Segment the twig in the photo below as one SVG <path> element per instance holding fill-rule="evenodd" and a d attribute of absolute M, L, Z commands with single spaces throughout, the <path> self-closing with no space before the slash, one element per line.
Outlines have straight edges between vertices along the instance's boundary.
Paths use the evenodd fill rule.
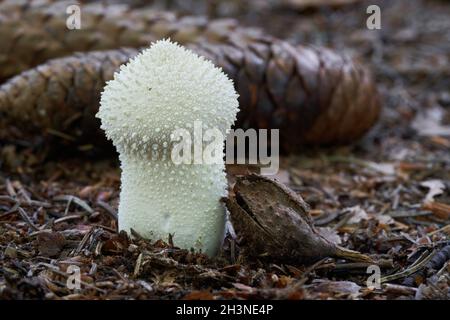
<path fill-rule="evenodd" d="M 33 230 L 38 231 L 40 230 L 31 220 L 28 216 L 26 212 L 20 207 L 18 207 L 18 211 L 20 215 L 23 219 Z"/>
<path fill-rule="evenodd" d="M 417 291 L 417 288 L 410 287 L 396 284 L 387 283 L 383 285 L 384 292 L 399 295 L 403 295 L 408 296 L 415 295 Z"/>
<path fill-rule="evenodd" d="M 104 225 L 94 223 L 90 225 L 94 226 L 92 227 L 97 227 L 108 231 L 112 233 L 117 233 L 117 229 L 112 228 Z"/>
<path fill-rule="evenodd" d="M 13 213 L 17 212 L 18 208 L 19 208 L 19 204 L 17 202 L 11 209 L 4 213 L 0 215 L 0 219 L 1 219 Z"/>
<path fill-rule="evenodd" d="M 349 220 L 355 215 L 355 212 L 348 212 L 345 216 L 332 227 L 333 230 L 337 230 L 342 227 L 346 225 Z"/>
<path fill-rule="evenodd" d="M 68 215 L 61 218 L 55 220 L 54 223 L 55 224 L 56 224 L 70 220 L 80 219 L 84 217 L 83 216 L 82 214 L 76 214 L 72 215 Z"/>
<path fill-rule="evenodd" d="M 71 195 L 63 195 L 61 196 L 57 196 L 52 199 L 55 201 L 64 201 L 73 202 L 88 212 L 88 214 L 92 214 L 95 212 L 94 211 L 86 202 L 79 198 L 75 196 Z"/>
<path fill-rule="evenodd" d="M 50 203 L 34 200 L 29 199 L 25 201 L 22 201 L 12 196 L 0 195 L 0 200 L 7 201 L 17 204 L 18 204 L 21 206 L 36 206 L 41 207 L 48 208 L 52 207 Z"/>
<path fill-rule="evenodd" d="M 393 218 L 405 218 L 410 217 L 427 216 L 432 214 L 432 212 L 428 211 L 397 211 L 393 212 L 390 212 L 387 214 Z"/>
<path fill-rule="evenodd" d="M 441 228 L 431 232 L 427 234 L 427 236 L 431 236 L 436 234 L 440 232 L 449 233 L 450 233 L 450 225 L 447 225 Z"/>
<path fill-rule="evenodd" d="M 309 274 L 313 271 L 319 266 L 325 262 L 329 258 L 324 258 L 316 262 L 305 270 L 303 274 L 301 279 L 299 279 L 298 284 L 300 286 L 302 286 L 309 278 Z"/>
<path fill-rule="evenodd" d="M 436 251 L 434 249 L 428 256 L 422 259 L 423 256 L 419 257 L 410 267 L 402 271 L 392 275 L 385 276 L 380 279 L 380 283 L 388 282 L 394 280 L 407 277 L 408 276 L 417 272 L 423 268 L 427 263 L 427 262 L 431 260 Z"/>
<path fill-rule="evenodd" d="M 18 195 L 17 194 L 13 186 L 8 178 L 7 178 L 5 182 L 6 190 L 9 195 L 13 198 L 14 198 Z"/>
<path fill-rule="evenodd" d="M 89 238 L 94 232 L 96 230 L 95 228 L 91 228 L 84 236 L 82 240 L 80 242 L 78 246 L 78 247 L 69 255 L 74 256 L 81 252 L 81 251 L 87 242 Z"/>
<path fill-rule="evenodd" d="M 107 203 L 101 200 L 98 200 L 97 203 L 97 205 L 104 209 L 108 214 L 110 217 L 116 221 L 118 220 L 118 216 L 115 210 Z"/>
<path fill-rule="evenodd" d="M 355 262 L 351 263 L 339 263 L 335 265 L 334 270 L 340 270 L 338 271 L 345 270 L 366 269 L 370 266 L 374 264 L 373 263 L 361 262 Z M 392 268 L 394 267 L 393 262 L 391 259 L 387 260 L 383 259 L 376 262 L 376 266 L 377 264 L 380 268 L 387 269 Z"/>

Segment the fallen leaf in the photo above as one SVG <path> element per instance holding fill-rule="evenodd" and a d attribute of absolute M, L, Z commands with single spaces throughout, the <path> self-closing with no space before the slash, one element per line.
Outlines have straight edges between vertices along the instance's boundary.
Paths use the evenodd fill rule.
<path fill-rule="evenodd" d="M 329 227 L 318 227 L 317 229 L 320 234 L 326 239 L 331 242 L 337 245 L 341 244 L 342 242 L 342 241 L 337 231 Z"/>
<path fill-rule="evenodd" d="M 54 257 L 58 255 L 62 250 L 66 242 L 65 237 L 61 233 L 57 232 L 43 232 L 38 234 L 37 238 L 39 254 L 45 256 L 50 257 Z"/>
<path fill-rule="evenodd" d="M 424 187 L 429 189 L 429 190 L 424 200 L 424 203 L 426 203 L 434 201 L 434 197 L 443 193 L 445 189 L 445 184 L 440 180 L 435 179 L 433 180 L 428 180 L 420 183 L 420 185 Z"/>
<path fill-rule="evenodd" d="M 411 125 L 413 129 L 415 129 L 419 135 L 426 136 L 450 136 L 450 126 L 445 126 L 441 124 L 443 118 L 445 113 L 443 109 L 439 107 L 434 107 L 422 113 L 419 113 L 413 121 Z"/>
<path fill-rule="evenodd" d="M 353 206 L 355 207 L 346 208 L 345 210 L 350 212 L 349 214 L 353 215 L 352 216 L 348 221 L 347 224 L 358 224 L 360 221 L 369 219 L 369 217 L 365 210 L 363 209 L 359 206 Z"/>
<path fill-rule="evenodd" d="M 366 162 L 368 168 L 369 168 L 379 173 L 386 175 L 395 175 L 396 169 L 394 164 L 390 163 L 380 163 L 370 162 Z"/>
<path fill-rule="evenodd" d="M 380 224 L 387 225 L 394 224 L 395 222 L 395 221 L 391 216 L 384 214 L 375 214 L 377 215 L 373 215 L 372 217 L 377 220 Z"/>

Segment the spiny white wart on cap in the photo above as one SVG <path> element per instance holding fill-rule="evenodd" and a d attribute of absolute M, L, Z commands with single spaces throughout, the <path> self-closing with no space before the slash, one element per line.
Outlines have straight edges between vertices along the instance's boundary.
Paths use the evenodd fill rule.
<path fill-rule="evenodd" d="M 169 233 L 174 235 L 174 245 L 189 249 L 200 249 L 210 255 L 214 255 L 220 246 L 223 237 L 225 216 L 224 208 L 219 199 L 226 194 L 226 179 L 223 162 L 214 164 L 174 164 L 170 158 L 171 148 L 170 138 L 173 131 L 179 128 L 191 129 L 195 121 L 200 121 L 204 128 L 218 128 L 224 137 L 235 120 L 238 109 L 237 95 L 232 82 L 223 72 L 209 61 L 178 45 L 167 40 L 161 40 L 153 44 L 121 68 L 107 84 L 102 92 L 100 107 L 97 117 L 101 119 L 101 128 L 105 130 L 107 137 L 112 141 L 120 155 L 122 173 L 119 209 L 119 229 L 129 232 L 131 228 L 146 238 L 167 240 Z M 160 153 L 158 157 L 153 157 L 155 151 Z M 220 144 L 223 148 L 223 140 Z"/>

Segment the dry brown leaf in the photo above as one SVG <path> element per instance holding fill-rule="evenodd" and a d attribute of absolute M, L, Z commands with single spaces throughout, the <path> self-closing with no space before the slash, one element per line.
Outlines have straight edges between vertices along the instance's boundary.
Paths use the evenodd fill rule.
<path fill-rule="evenodd" d="M 62 250 L 66 242 L 65 237 L 61 233 L 57 232 L 43 232 L 39 233 L 37 238 L 39 254 L 45 256 L 50 257 L 54 257 L 58 255 Z"/>

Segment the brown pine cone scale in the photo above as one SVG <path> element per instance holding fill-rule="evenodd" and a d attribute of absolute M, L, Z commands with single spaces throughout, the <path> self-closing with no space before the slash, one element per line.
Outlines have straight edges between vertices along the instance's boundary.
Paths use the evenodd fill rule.
<path fill-rule="evenodd" d="M 231 77 L 239 94 L 240 110 L 235 127 L 280 129 L 281 150 L 287 152 L 297 152 L 303 145 L 344 143 L 353 141 L 363 135 L 377 120 L 381 106 L 376 88 L 369 72 L 355 62 L 328 49 L 303 46 L 295 47 L 286 42 L 263 35 L 259 32 L 239 27 L 232 21 L 209 21 L 198 18 L 183 17 L 152 11 L 105 5 L 83 5 L 84 29 L 77 37 L 66 29 L 60 3 L 45 0 L 27 7 L 1 1 L 0 35 L 4 35 L 5 44 L 0 51 L 0 77 L 6 77 L 24 69 L 28 69 L 12 78 L 0 86 L 0 140 L 26 140 L 40 135 L 45 141 L 62 140 L 68 143 L 101 145 L 105 143 L 104 135 L 99 129 L 99 122 L 94 116 L 98 109 L 100 93 L 106 81 L 112 78 L 115 71 L 137 53 L 139 49 L 118 49 L 103 51 L 90 51 L 94 48 L 104 49 L 128 46 L 139 48 L 158 38 L 171 36 L 196 52 L 210 59 Z M 89 51 L 51 60 L 47 59 L 70 54 L 75 50 Z M 14 28 L 20 18 L 27 22 L 20 28 Z M 88 31 L 95 32 L 97 42 Z M 29 32 L 35 36 L 28 40 Z M 40 66 L 29 68 L 44 61 Z"/>

